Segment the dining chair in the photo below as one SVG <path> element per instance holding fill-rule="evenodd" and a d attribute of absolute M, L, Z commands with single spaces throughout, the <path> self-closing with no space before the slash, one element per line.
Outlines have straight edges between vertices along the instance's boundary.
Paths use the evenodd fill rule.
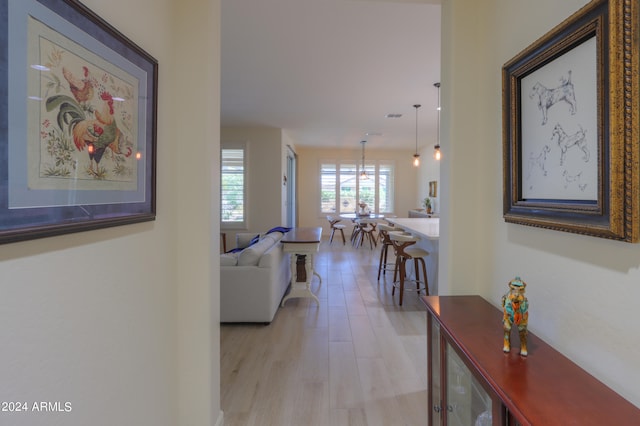
<path fill-rule="evenodd" d="M 353 246 L 356 246 L 356 244 L 360 235 L 360 227 L 357 218 L 353 218 L 352 221 L 353 225 L 352 230 L 350 237 L 350 240 Z"/>
<path fill-rule="evenodd" d="M 346 225 L 339 223 L 342 220 L 333 216 L 329 215 L 327 219 L 330 224 L 331 233 L 330 234 L 329 244 L 331 244 L 336 230 L 340 231 L 344 246 L 346 243 L 344 232 Z"/>
<path fill-rule="evenodd" d="M 377 225 L 377 221 L 374 219 L 363 218 L 361 219 L 357 219 L 357 225 L 359 229 L 359 233 L 357 237 L 356 247 L 360 247 L 364 241 L 365 237 L 369 241 L 371 250 L 375 246 L 377 247 L 376 237 L 375 233 Z"/>

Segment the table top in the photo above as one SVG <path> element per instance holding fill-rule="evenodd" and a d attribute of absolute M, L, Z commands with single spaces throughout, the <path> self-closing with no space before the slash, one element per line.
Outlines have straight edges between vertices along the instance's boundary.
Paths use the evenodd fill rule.
<path fill-rule="evenodd" d="M 384 214 L 376 214 L 374 213 L 362 215 L 354 213 L 343 213 L 339 215 L 341 218 L 348 219 L 380 219 L 384 218 Z"/>
<path fill-rule="evenodd" d="M 387 221 L 403 228 L 408 232 L 415 233 L 424 238 L 430 240 L 439 240 L 439 218 L 388 218 Z"/>
<path fill-rule="evenodd" d="M 306 243 L 320 243 L 321 239 L 322 231 L 322 227 L 302 227 L 298 228 L 292 228 L 289 232 L 285 233 L 281 241 L 283 243 L 295 244 L 297 243 L 301 244 Z"/>

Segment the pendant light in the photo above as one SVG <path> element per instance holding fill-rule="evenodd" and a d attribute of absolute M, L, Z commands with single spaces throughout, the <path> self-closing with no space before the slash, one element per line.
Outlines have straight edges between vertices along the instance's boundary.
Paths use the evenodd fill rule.
<path fill-rule="evenodd" d="M 413 166 L 415 167 L 419 167 L 420 165 L 420 156 L 418 152 L 418 108 L 422 107 L 421 106 L 420 104 L 414 104 L 413 107 L 415 108 L 416 112 L 416 139 L 415 152 L 413 156 Z"/>
<path fill-rule="evenodd" d="M 437 88 L 438 92 L 437 116 L 437 142 L 435 146 L 434 147 L 434 157 L 438 162 L 441 158 L 440 143 L 440 113 L 441 109 L 440 102 L 440 83 L 438 82 L 433 84 Z"/>
<path fill-rule="evenodd" d="M 362 165 L 360 174 L 360 178 L 363 179 L 368 179 L 368 177 L 365 170 L 365 147 L 366 141 L 364 140 L 360 142 L 362 146 Z"/>

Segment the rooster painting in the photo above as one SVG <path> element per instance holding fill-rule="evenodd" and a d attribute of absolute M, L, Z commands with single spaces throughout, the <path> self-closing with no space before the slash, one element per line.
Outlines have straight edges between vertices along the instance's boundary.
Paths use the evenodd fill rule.
<path fill-rule="evenodd" d="M 70 90 L 77 102 L 81 103 L 86 102 L 92 99 L 94 94 L 94 87 L 96 84 L 90 76 L 89 69 L 85 66 L 83 66 L 83 78 L 78 78 L 69 70 L 63 66 L 62 68 L 62 72 L 65 79 L 69 84 Z"/>
<path fill-rule="evenodd" d="M 83 69 L 83 77 L 79 78 L 66 68 L 62 68 L 63 75 L 69 84 L 69 89 L 73 97 L 61 94 L 52 96 L 47 99 L 45 106 L 48 113 L 57 109 L 57 123 L 60 129 L 64 131 L 67 136 L 71 137 L 77 150 L 82 153 L 86 148 L 89 158 L 87 173 L 98 179 L 104 178 L 105 171 L 100 169 L 99 164 L 108 148 L 114 155 L 122 154 L 127 158 L 131 153 L 131 148 L 127 147 L 127 153 L 123 154 L 121 150 L 121 141 L 123 136 L 116 122 L 113 96 L 100 85 L 91 75 L 86 65 Z M 98 98 L 95 103 L 91 103 L 95 95 L 98 91 Z"/>

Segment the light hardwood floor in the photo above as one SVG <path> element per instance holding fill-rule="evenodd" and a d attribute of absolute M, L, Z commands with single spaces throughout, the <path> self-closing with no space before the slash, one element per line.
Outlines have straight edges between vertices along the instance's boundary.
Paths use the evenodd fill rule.
<path fill-rule="evenodd" d="M 356 249 L 334 239 L 333 245 L 323 240 L 315 265 L 323 280 L 321 286 L 314 277 L 313 288 L 320 300 L 320 306 L 310 299 L 290 299 L 278 312 L 270 325 L 221 325 L 221 407 L 224 412 L 225 426 L 248 425 L 300 426 L 305 425 L 427 425 L 427 412 L 426 312 L 416 293 L 406 291 L 402 307 L 397 305 L 398 295 L 391 296 L 392 273 L 387 273 L 386 279 L 377 280 L 379 249 L 370 250 L 367 246 Z"/>

